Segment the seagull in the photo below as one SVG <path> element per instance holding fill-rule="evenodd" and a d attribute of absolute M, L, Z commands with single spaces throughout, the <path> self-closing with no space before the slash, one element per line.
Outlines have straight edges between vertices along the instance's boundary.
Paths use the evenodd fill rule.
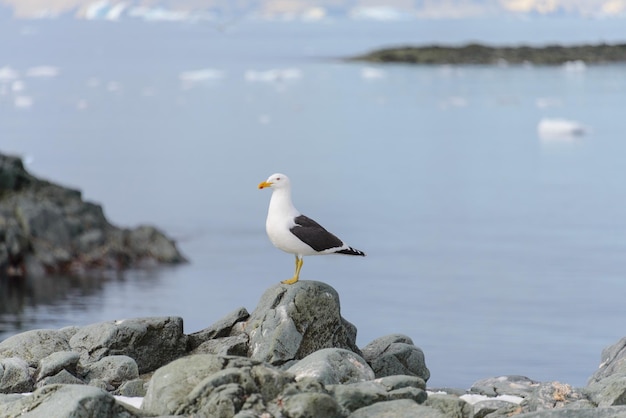
<path fill-rule="evenodd" d="M 293 278 L 280 282 L 284 284 L 293 284 L 298 281 L 303 262 L 303 256 L 333 254 L 340 254 L 360 256 L 366 256 L 364 252 L 350 247 L 315 221 L 300 213 L 294 206 L 291 199 L 291 184 L 289 178 L 284 174 L 276 173 L 258 185 L 258 189 L 273 188 L 266 221 L 266 233 L 274 246 L 284 251 L 295 255 L 295 273 Z"/>

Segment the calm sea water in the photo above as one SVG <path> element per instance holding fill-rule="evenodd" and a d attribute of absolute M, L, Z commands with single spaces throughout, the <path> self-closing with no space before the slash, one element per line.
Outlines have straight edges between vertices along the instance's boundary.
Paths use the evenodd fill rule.
<path fill-rule="evenodd" d="M 109 219 L 120 226 L 155 223 L 176 239 L 191 262 L 187 265 L 94 278 L 61 277 L 0 284 L 0 339 L 32 328 L 56 328 L 128 317 L 182 315 L 187 333 L 202 329 L 241 305 L 252 311 L 264 290 L 293 273 L 293 257 L 273 248 L 264 234 L 264 223 L 270 193 L 255 186 L 277 170 L 291 176 L 295 205 L 352 245 L 369 253 L 367 258 L 308 257 L 301 278 L 327 282 L 340 292 L 343 316 L 357 326 L 360 346 L 389 333 L 406 333 L 424 350 L 434 386 L 468 387 L 478 378 L 519 373 L 541 381 L 557 380 L 583 386 L 598 364 L 601 349 L 625 335 L 626 220 L 624 213 L 623 157 L 626 153 L 626 65 L 606 65 L 571 71 L 560 67 L 419 67 L 402 65 L 379 67 L 334 59 L 382 45 L 439 41 L 491 40 L 495 43 L 626 39 L 612 20 L 581 31 L 594 22 L 529 25 L 527 21 L 464 25 L 458 22 L 328 25 L 234 23 L 230 25 L 158 25 L 63 22 L 3 22 L 0 33 L 1 66 L 9 66 L 0 85 L 0 150 L 24 155 L 32 173 L 82 190 L 86 199 L 102 203 Z M 542 118 L 567 118 L 590 127 L 588 134 L 574 138 L 541 139 L 536 128 Z M 58 67 L 57 76 L 30 77 L 27 70 L 43 65 Z"/>

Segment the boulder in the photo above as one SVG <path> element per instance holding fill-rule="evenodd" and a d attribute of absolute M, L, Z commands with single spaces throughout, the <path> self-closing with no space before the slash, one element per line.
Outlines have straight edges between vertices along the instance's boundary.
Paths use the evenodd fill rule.
<path fill-rule="evenodd" d="M 614 344 L 603 349 L 601 356 L 601 362 L 599 367 L 590 378 L 588 383 L 591 384 L 614 374 L 626 374 L 626 336 Z"/>
<path fill-rule="evenodd" d="M 18 357 L 26 361 L 30 367 L 36 368 L 42 359 L 58 351 L 69 351 L 68 335 L 64 331 L 58 330 L 31 330 L 10 337 L 0 343 L 0 358 Z"/>
<path fill-rule="evenodd" d="M 115 388 L 119 387 L 122 383 L 139 378 L 138 367 L 134 359 L 123 355 L 115 355 L 113 356 L 108 356 L 88 365 L 84 373 L 84 377 L 88 382 L 94 379 L 98 379 Z"/>
<path fill-rule="evenodd" d="M 295 375 L 297 381 L 304 377 L 312 377 L 318 380 L 325 385 L 332 384 L 340 384 L 360 382 L 374 379 L 374 373 L 365 360 L 359 355 L 345 349 L 331 348 L 325 348 L 310 354 L 287 369 L 287 371 Z"/>
<path fill-rule="evenodd" d="M 194 350 L 202 344 L 210 340 L 229 336 L 235 324 L 239 323 L 248 319 L 250 315 L 245 307 L 240 307 L 219 320 L 210 326 L 200 331 L 193 333 L 188 336 L 189 340 L 189 349 Z"/>
<path fill-rule="evenodd" d="M 286 416 L 292 418 L 310 418 L 314 417 L 335 418 L 342 418 L 339 405 L 333 397 L 323 393 L 300 393 L 289 397 L 284 400 L 281 412 Z"/>
<path fill-rule="evenodd" d="M 540 383 L 523 376 L 512 375 L 482 379 L 474 383 L 470 388 L 470 392 L 494 397 L 500 395 L 509 395 L 518 396 L 525 398 L 538 388 Z"/>
<path fill-rule="evenodd" d="M 243 332 L 249 336 L 248 357 L 275 365 L 281 365 L 301 359 L 314 352 L 326 348 L 342 348 L 361 355 L 356 345 L 356 328 L 340 316 L 340 306 L 338 294 L 333 288 L 326 284 L 314 281 L 300 281 L 292 285 L 277 284 L 265 292 L 256 308 L 241 328 L 233 329 L 232 334 Z"/>
<path fill-rule="evenodd" d="M 48 356 L 40 360 L 37 371 L 37 379 L 38 381 L 46 377 L 55 375 L 64 369 L 72 375 L 77 375 L 77 367 L 80 357 L 79 353 L 72 351 L 60 351 L 51 354 Z"/>
<path fill-rule="evenodd" d="M 428 396 L 428 398 L 424 403 L 424 405 L 440 411 L 448 418 L 473 418 L 473 406 L 456 396 L 443 394 L 433 394 Z"/>
<path fill-rule="evenodd" d="M 423 382 L 410 382 L 405 380 L 403 384 L 397 385 L 382 384 L 380 380 L 376 380 L 349 384 L 333 385 L 327 386 L 329 393 L 333 395 L 341 407 L 344 415 L 348 415 L 355 410 L 380 402 L 403 399 L 412 400 L 419 404 L 424 403 L 427 398 L 425 390 L 421 387 Z M 396 383 L 399 383 L 401 379 L 398 379 Z"/>
<path fill-rule="evenodd" d="M 410 400 L 403 399 L 398 400 L 379 402 L 369 406 L 358 409 L 349 415 L 348 418 L 446 418 L 446 416 L 438 410 L 428 407 L 420 405 Z"/>
<path fill-rule="evenodd" d="M 246 356 L 248 351 L 248 337 L 244 333 L 239 335 L 213 339 L 206 341 L 201 344 L 190 353 L 194 354 L 206 354 L 231 355 Z"/>
<path fill-rule="evenodd" d="M 105 391 L 94 387 L 82 385 L 48 385 L 37 390 L 31 395 L 2 404 L 3 409 L 2 418 L 16 418 L 21 417 L 44 418 L 52 417 L 59 418 L 131 418 L 147 416 L 140 411 L 127 405 L 118 404 L 114 397 Z"/>
<path fill-rule="evenodd" d="M 394 334 L 381 337 L 369 343 L 363 350 L 363 356 L 373 369 L 376 377 L 380 377 L 398 375 L 410 375 L 419 377 L 427 381 L 430 376 L 430 371 L 426 366 L 423 351 L 414 345 L 412 340 L 407 336 L 400 334 Z"/>
<path fill-rule="evenodd" d="M 187 346 L 187 338 L 183 333 L 183 323 L 181 317 L 154 317 L 112 321 L 90 325 L 79 329 L 70 340 L 69 344 L 72 350 L 80 353 L 83 366 L 95 362 L 107 356 L 116 355 L 125 355 L 135 360 L 140 374 L 149 372 L 185 354 Z"/>
<path fill-rule="evenodd" d="M 584 390 L 589 399 L 600 407 L 626 405 L 626 374 L 620 373 L 616 373 L 588 385 Z"/>
<path fill-rule="evenodd" d="M 611 407 L 588 409 L 572 409 L 568 408 L 545 410 L 516 415 L 515 413 L 502 416 L 505 417 L 515 416 L 517 418 L 626 418 L 626 406 L 619 406 L 617 407 Z"/>
<path fill-rule="evenodd" d="M 56 384 L 85 384 L 85 382 L 76 377 L 63 368 L 57 374 L 44 377 L 41 379 L 39 379 L 35 385 L 36 388 L 40 388 L 47 385 Z"/>
<path fill-rule="evenodd" d="M 219 356 L 207 354 L 196 354 L 179 359 L 162 367 L 155 372 L 150 380 L 142 408 L 151 413 L 163 415 L 174 414 L 198 414 L 202 416 L 223 417 L 231 417 L 245 409 L 264 410 L 267 404 L 279 394 L 287 384 L 294 381 L 294 375 L 269 368 L 258 361 L 234 356 Z"/>
<path fill-rule="evenodd" d="M 34 386 L 34 382 L 30 374 L 29 367 L 27 363 L 20 358 L 5 358 L 0 360 L 0 393 L 19 393 L 32 391 Z"/>

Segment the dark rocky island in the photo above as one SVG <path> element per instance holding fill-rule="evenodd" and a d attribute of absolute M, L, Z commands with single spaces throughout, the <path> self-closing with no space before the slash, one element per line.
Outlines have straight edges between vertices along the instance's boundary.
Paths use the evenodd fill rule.
<path fill-rule="evenodd" d="M 36 177 L 26 171 L 20 158 L 0 154 L 0 280 L 4 277 L 20 277 L 26 275 L 41 275 L 65 273 L 78 274 L 88 271 L 103 270 L 117 270 L 149 264 L 162 263 L 179 263 L 185 261 L 174 242 L 157 229 L 150 226 L 142 226 L 132 229 L 118 228 L 107 220 L 100 205 L 84 201 L 80 192 Z"/>
<path fill-rule="evenodd" d="M 424 352 L 406 335 L 392 334 L 380 337 L 360 348 L 356 344 L 356 327 L 341 316 L 339 296 L 333 288 L 321 282 L 300 281 L 292 285 L 278 284 L 266 290 L 252 314 L 244 308 L 237 309 L 203 330 L 185 334 L 181 317 L 162 317 L 115 320 L 79 327 L 27 331 L 0 342 L 0 416 L 4 418 L 32 417 L 79 418 L 155 417 L 176 416 L 222 418 L 446 418 L 502 418 L 506 417 L 547 418 L 626 417 L 626 337 L 603 351 L 600 368 L 590 378 L 587 387 L 577 388 L 562 382 L 539 382 L 523 376 L 499 376 L 478 380 L 468 389 L 426 388 L 430 375 Z"/>
<path fill-rule="evenodd" d="M 462 46 L 443 46 L 439 45 L 394 47 L 378 50 L 362 55 L 351 58 L 349 60 L 382 63 L 437 64 L 473 64 L 488 65 L 505 63 L 514 64 L 558 65 L 574 61 L 579 61 L 589 64 L 609 63 L 626 61 L 626 44 L 611 45 L 607 44 L 566 46 L 558 45 L 552 45 L 541 47 L 526 46 L 510 47 L 497 47 L 479 44 L 469 44 Z"/>

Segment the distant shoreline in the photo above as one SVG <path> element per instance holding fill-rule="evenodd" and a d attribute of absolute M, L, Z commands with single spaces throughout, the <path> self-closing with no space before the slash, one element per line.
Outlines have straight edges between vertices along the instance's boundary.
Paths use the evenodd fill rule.
<path fill-rule="evenodd" d="M 513 64 L 559 65 L 569 62 L 578 61 L 588 64 L 594 64 L 626 62 L 626 44 L 592 44 L 567 46 L 557 45 L 550 45 L 542 47 L 523 46 L 507 47 L 496 47 L 483 44 L 472 43 L 461 46 L 428 45 L 422 46 L 406 46 L 385 48 L 372 51 L 363 55 L 348 58 L 349 61 L 363 61 L 377 63 L 437 64 L 474 64 L 478 65 Z"/>

